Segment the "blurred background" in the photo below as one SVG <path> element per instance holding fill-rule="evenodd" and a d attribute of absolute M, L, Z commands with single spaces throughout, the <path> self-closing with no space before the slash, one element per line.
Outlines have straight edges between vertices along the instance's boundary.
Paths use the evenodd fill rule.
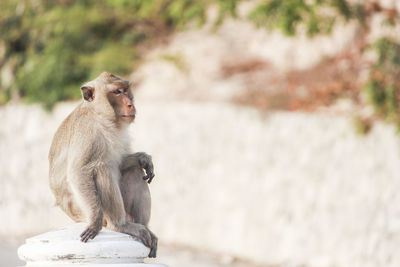
<path fill-rule="evenodd" d="M 56 207 L 48 183 L 48 152 L 52 138 L 58 126 L 80 101 L 80 85 L 106 70 L 130 79 L 135 85 L 135 100 L 139 116 L 131 127 L 133 148 L 153 155 L 157 175 L 151 186 L 153 204 L 150 228 L 159 236 L 160 244 L 158 262 L 174 266 L 355 267 L 400 266 L 400 135 L 400 0 L 206 0 L 202 1 L 186 0 L 50 0 L 0 0 L 0 187 L 0 267 L 21 265 L 15 250 L 29 237 L 73 222 Z"/>

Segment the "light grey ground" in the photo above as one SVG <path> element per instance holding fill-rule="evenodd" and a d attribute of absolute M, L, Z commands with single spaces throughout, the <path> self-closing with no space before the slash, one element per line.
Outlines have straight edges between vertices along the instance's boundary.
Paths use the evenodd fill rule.
<path fill-rule="evenodd" d="M 26 264 L 18 258 L 17 253 L 17 247 L 18 246 L 5 244 L 5 243 L 0 241 L 0 267 L 11 267 L 22 266 Z"/>

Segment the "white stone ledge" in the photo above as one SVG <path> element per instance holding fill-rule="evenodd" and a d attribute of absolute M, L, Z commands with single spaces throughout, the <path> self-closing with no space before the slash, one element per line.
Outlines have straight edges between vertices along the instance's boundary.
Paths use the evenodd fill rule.
<path fill-rule="evenodd" d="M 129 235 L 103 229 L 93 240 L 89 240 L 86 244 L 80 241 L 80 235 L 88 225 L 80 223 L 52 231 L 27 239 L 25 244 L 18 249 L 18 254 L 21 259 L 27 262 L 27 266 L 62 266 L 109 267 L 166 267 L 165 265 L 159 264 L 148 264 L 142 262 L 146 258 L 151 250 Z"/>

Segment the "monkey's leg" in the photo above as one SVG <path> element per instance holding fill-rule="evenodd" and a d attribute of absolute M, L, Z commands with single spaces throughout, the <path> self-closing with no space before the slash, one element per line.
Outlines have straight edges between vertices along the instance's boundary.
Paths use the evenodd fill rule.
<path fill-rule="evenodd" d="M 64 191 L 56 197 L 57 204 L 70 218 L 76 222 L 84 222 L 87 220 L 86 219 L 82 211 L 79 207 L 77 202 L 74 197 L 72 193 L 68 191 L 69 189 L 67 188 L 62 190 Z"/>
<path fill-rule="evenodd" d="M 127 213 L 129 220 L 133 222 L 142 224 L 146 226 L 148 225 L 150 219 L 151 209 L 151 198 L 149 188 L 147 182 L 143 179 L 144 173 L 141 167 L 137 166 L 132 166 L 132 167 L 121 172 L 120 187 L 126 213 Z"/>
<path fill-rule="evenodd" d="M 150 252 L 149 257 L 156 257 L 157 241 L 155 237 L 146 226 L 138 223 L 127 221 L 123 200 L 118 182 L 115 178 L 119 176 L 119 170 L 109 170 L 106 166 L 102 166 L 98 169 L 96 182 L 99 195 L 101 199 L 102 207 L 107 223 L 107 228 L 116 231 L 129 234 L 137 238 L 145 245 L 150 248 Z M 115 172 L 113 174 L 109 172 Z"/>
<path fill-rule="evenodd" d="M 154 177 L 153 164 L 150 156 L 142 152 L 139 152 L 134 154 L 126 156 L 123 160 L 124 165 L 121 169 L 120 189 L 123 200 L 126 213 L 129 221 L 147 226 L 149 222 L 151 213 L 151 197 L 148 184 L 152 179 Z M 154 249 L 152 249 L 149 256 L 156 256 L 157 242 L 157 237 L 150 231 L 152 236 Z M 142 168 L 146 168 L 148 182 L 146 181 L 145 174 Z"/>

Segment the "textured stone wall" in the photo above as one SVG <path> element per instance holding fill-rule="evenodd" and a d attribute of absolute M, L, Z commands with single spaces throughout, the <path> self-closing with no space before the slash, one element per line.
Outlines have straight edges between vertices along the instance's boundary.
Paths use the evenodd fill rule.
<path fill-rule="evenodd" d="M 132 128 L 132 143 L 136 151 L 142 150 L 153 154 L 157 175 L 151 186 L 153 205 L 151 226 L 162 242 L 183 244 L 250 259 L 265 264 L 282 264 L 286 266 L 399 266 L 400 226 L 400 197 L 398 193 L 400 186 L 400 142 L 392 127 L 380 123 L 365 137 L 356 135 L 350 120 L 344 117 L 295 113 L 278 113 L 262 114 L 252 109 L 218 103 L 198 103 L 182 102 L 160 103 L 152 101 L 137 101 L 138 117 Z M 0 216 L 3 220 L 0 235 L 8 239 L 39 233 L 70 222 L 54 205 L 54 199 L 48 187 L 48 172 L 47 154 L 51 138 L 60 122 L 75 107 L 75 103 L 58 105 L 54 114 L 48 114 L 35 106 L 9 105 L 0 109 Z"/>

